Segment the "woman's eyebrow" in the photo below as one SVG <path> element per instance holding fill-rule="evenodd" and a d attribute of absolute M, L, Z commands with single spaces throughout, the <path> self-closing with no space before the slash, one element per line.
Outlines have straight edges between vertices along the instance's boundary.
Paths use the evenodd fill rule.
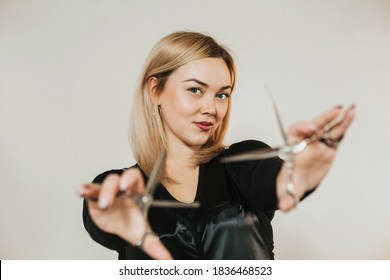
<path fill-rule="evenodd" d="M 193 79 L 188 79 L 183 81 L 183 82 L 187 82 L 192 81 L 197 83 L 207 88 L 209 87 L 209 85 L 196 79 L 192 78 Z"/>
<path fill-rule="evenodd" d="M 232 86 L 228 85 L 229 86 L 224 86 L 219 89 L 221 90 L 232 89 Z"/>
<path fill-rule="evenodd" d="M 193 79 L 189 79 L 182 81 L 185 82 L 191 82 L 189 81 L 195 82 L 207 88 L 209 88 L 209 85 L 208 84 L 198 80 L 199 79 L 191 78 Z M 222 90 L 230 89 L 233 87 L 229 85 L 225 86 L 224 86 L 219 89 Z"/>

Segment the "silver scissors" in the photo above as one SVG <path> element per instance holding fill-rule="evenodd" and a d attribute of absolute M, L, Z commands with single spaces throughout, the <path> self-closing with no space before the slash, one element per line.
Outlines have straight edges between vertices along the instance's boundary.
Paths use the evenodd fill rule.
<path fill-rule="evenodd" d="M 353 106 L 351 106 L 344 110 L 334 119 L 326 125 L 324 127 L 321 133 L 313 135 L 300 141 L 290 143 L 284 128 L 274 100 L 269 92 L 268 92 L 271 102 L 273 111 L 277 121 L 277 127 L 283 138 L 283 143 L 281 146 L 264 148 L 242 153 L 236 155 L 224 157 L 220 161 L 224 163 L 244 161 L 255 160 L 259 160 L 277 157 L 281 158 L 286 164 L 288 179 L 286 191 L 284 195 L 289 195 L 293 197 L 295 206 L 298 203 L 299 199 L 294 191 L 294 187 L 292 180 L 294 165 L 294 156 L 304 151 L 307 146 L 312 142 L 317 141 L 323 142 L 330 147 L 336 147 L 341 139 L 333 139 L 331 136 L 331 130 L 342 121 Z"/>
<path fill-rule="evenodd" d="M 200 202 L 187 203 L 183 203 L 178 201 L 166 200 L 155 200 L 153 196 L 159 181 L 158 178 L 159 173 L 165 161 L 166 157 L 166 151 L 162 150 L 153 168 L 150 176 L 148 181 L 143 195 L 133 195 L 128 191 L 121 191 L 117 192 L 116 196 L 128 197 L 133 199 L 141 210 L 146 220 L 147 220 L 148 214 L 150 207 L 175 208 L 197 208 L 200 206 Z M 87 198 L 90 200 L 96 202 L 98 198 Z"/>

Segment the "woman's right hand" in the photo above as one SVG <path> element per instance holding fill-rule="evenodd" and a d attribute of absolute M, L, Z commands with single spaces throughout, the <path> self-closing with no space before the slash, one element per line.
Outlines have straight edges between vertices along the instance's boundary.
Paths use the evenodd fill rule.
<path fill-rule="evenodd" d="M 144 181 L 141 173 L 138 168 L 130 168 L 121 175 L 113 174 L 107 176 L 101 185 L 90 183 L 84 184 L 79 190 L 79 194 L 87 200 L 87 206 L 91 217 L 94 223 L 102 230 L 109 233 L 117 235 L 131 244 L 135 245 L 136 241 L 143 239 L 142 248 L 148 255 L 154 259 L 172 259 L 172 256 L 160 240 L 153 235 L 144 233 L 151 231 L 148 221 L 144 217 L 136 202 L 128 196 L 117 196 L 118 191 L 126 191 L 127 194 L 136 195 L 142 195 L 144 192 Z"/>

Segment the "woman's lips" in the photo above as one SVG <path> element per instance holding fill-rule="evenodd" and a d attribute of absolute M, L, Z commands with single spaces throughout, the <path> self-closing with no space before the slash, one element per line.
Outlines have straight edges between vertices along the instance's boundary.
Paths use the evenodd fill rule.
<path fill-rule="evenodd" d="M 205 121 L 201 122 L 195 122 L 194 124 L 203 131 L 207 131 L 210 130 L 213 124 L 210 122 Z"/>

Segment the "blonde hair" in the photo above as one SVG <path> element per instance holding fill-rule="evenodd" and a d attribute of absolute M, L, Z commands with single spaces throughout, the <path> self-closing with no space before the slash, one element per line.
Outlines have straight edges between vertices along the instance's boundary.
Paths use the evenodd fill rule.
<path fill-rule="evenodd" d="M 198 59 L 207 58 L 222 58 L 225 62 L 230 72 L 232 91 L 235 85 L 236 71 L 234 61 L 230 53 L 227 48 L 220 45 L 211 37 L 201 33 L 193 32 L 183 31 L 170 34 L 161 39 L 154 47 L 151 51 L 146 61 L 136 89 L 130 123 L 130 127 L 129 136 L 134 157 L 141 169 L 142 169 L 148 177 L 161 150 L 167 147 L 166 139 L 160 115 L 159 109 L 152 101 L 148 91 L 147 82 L 150 77 L 157 77 L 157 95 L 162 92 L 167 81 L 172 72 L 185 64 Z M 230 98 L 229 101 L 228 109 L 221 124 L 203 146 L 194 159 L 194 163 L 198 164 L 206 162 L 217 155 L 224 147 L 223 141 L 227 131 L 230 113 Z M 160 177 L 160 181 L 169 180 L 163 171 Z"/>

